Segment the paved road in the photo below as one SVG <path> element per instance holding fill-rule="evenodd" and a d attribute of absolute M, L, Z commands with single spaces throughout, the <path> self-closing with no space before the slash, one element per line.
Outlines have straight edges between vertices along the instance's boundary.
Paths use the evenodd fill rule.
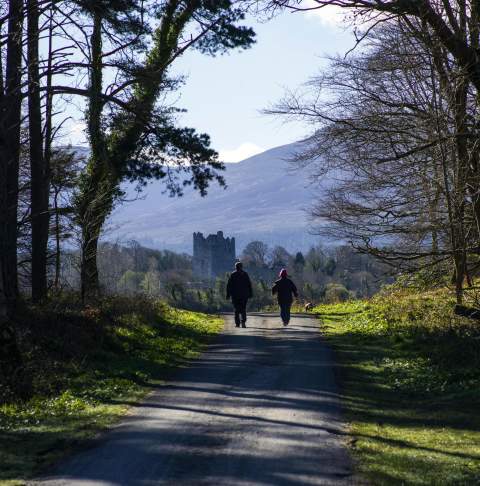
<path fill-rule="evenodd" d="M 310 318 L 294 317 L 286 329 L 277 317 L 258 315 L 249 317 L 248 329 L 236 329 L 230 317 L 226 317 L 225 332 L 189 367 L 179 372 L 175 380 L 156 390 L 147 401 L 133 409 L 125 421 L 109 433 L 97 447 L 76 456 L 62 466 L 47 479 L 34 483 L 42 486 L 143 485 L 242 485 L 356 485 L 351 475 L 351 464 L 343 443 L 341 419 L 331 363 L 331 354 L 321 342 L 316 321 Z"/>

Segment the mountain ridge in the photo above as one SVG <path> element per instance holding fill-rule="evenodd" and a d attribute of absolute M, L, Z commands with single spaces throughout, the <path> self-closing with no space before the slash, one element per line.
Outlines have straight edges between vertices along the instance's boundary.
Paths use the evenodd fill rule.
<path fill-rule="evenodd" d="M 222 231 L 227 236 L 236 237 L 238 255 L 249 241 L 262 240 L 271 246 L 280 245 L 291 251 L 304 251 L 317 242 L 319 238 L 309 234 L 307 208 L 312 204 L 314 193 L 310 186 L 309 173 L 305 169 L 293 171 L 288 160 L 302 147 L 299 142 L 272 148 L 236 163 L 226 163 L 226 169 L 223 173 L 227 184 L 227 189 L 215 185 L 209 188 L 208 195 L 203 198 L 190 187 L 186 188 L 184 196 L 177 198 L 169 198 L 161 181 L 154 181 L 148 184 L 139 199 L 119 206 L 110 217 L 104 239 L 125 242 L 133 239 L 147 247 L 192 253 L 193 232 L 201 232 L 205 235 Z M 133 185 L 125 187 L 127 197 L 133 197 L 135 193 Z"/>

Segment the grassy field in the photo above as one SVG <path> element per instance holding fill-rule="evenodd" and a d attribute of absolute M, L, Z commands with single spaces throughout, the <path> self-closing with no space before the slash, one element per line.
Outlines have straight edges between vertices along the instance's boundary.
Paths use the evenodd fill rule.
<path fill-rule="evenodd" d="M 141 299 L 141 301 L 105 301 L 99 306 L 81 310 L 53 309 L 29 309 L 22 322 L 28 322 L 28 317 L 36 316 L 35 328 L 28 324 L 23 328 L 22 337 L 27 356 L 26 360 L 32 380 L 31 399 L 21 402 L 12 398 L 0 405 L 0 485 L 18 485 L 74 449 L 85 445 L 124 414 L 130 403 L 142 397 L 165 377 L 169 370 L 197 354 L 211 335 L 218 332 L 223 326 L 222 320 L 212 316 L 172 309 L 161 304 Z M 8 397 L 8 390 L 3 390 L 3 397 Z"/>
<path fill-rule="evenodd" d="M 422 294 L 399 291 L 376 298 L 371 302 L 358 302 L 317 307 L 315 311 L 321 320 L 322 331 L 336 352 L 339 378 L 352 436 L 351 445 L 360 473 L 374 485 L 475 485 L 480 483 L 480 325 L 453 317 L 453 303 L 449 291 L 441 290 Z"/>

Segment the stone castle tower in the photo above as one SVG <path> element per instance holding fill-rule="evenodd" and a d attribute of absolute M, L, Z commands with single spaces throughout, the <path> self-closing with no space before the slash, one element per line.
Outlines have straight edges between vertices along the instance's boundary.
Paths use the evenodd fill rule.
<path fill-rule="evenodd" d="M 193 272 L 195 276 L 207 278 L 213 278 L 224 275 L 227 272 L 233 271 L 234 264 L 236 260 L 235 238 L 224 238 L 222 231 L 218 231 L 216 235 L 210 235 L 206 238 L 200 233 L 193 233 Z"/>

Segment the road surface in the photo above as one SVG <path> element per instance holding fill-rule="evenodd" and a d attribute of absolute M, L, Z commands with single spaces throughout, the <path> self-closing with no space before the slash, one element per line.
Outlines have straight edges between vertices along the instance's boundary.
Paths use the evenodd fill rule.
<path fill-rule="evenodd" d="M 236 329 L 231 317 L 227 315 L 225 330 L 199 359 L 177 374 L 174 381 L 160 387 L 142 404 L 133 408 L 127 418 L 104 437 L 97 446 L 73 457 L 44 479 L 33 483 L 38 486 L 197 485 L 227 486 L 266 485 L 357 485 L 352 475 L 351 463 L 344 444 L 343 428 L 332 368 L 332 356 L 321 340 L 316 319 L 300 316 L 294 317 L 285 329 L 277 316 L 259 314 L 249 317 L 246 329 Z"/>

